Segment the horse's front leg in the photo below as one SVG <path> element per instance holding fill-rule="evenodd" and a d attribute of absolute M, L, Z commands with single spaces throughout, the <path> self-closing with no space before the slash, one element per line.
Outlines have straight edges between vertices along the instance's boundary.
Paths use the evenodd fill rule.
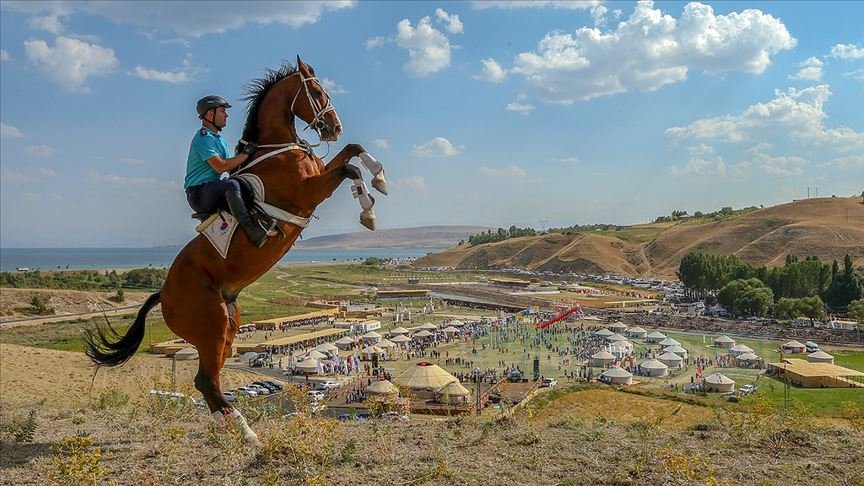
<path fill-rule="evenodd" d="M 357 157 L 366 150 L 359 144 L 348 144 L 325 165 L 325 171 L 331 170 L 341 166 L 346 166 L 349 160 L 354 157 Z"/>
<path fill-rule="evenodd" d="M 325 170 L 332 167 L 341 166 L 346 165 L 349 160 L 354 157 L 359 157 L 363 165 L 374 176 L 372 180 L 372 186 L 382 194 L 387 195 L 388 193 L 387 182 L 385 178 L 384 171 L 382 164 L 370 154 L 359 144 L 350 144 L 345 147 L 325 166 Z"/>
<path fill-rule="evenodd" d="M 348 164 L 341 165 L 335 164 L 332 159 L 321 174 L 306 179 L 306 188 L 303 192 L 312 199 L 308 207 L 316 207 L 326 199 L 330 197 L 343 180 L 350 179 L 354 182 L 351 188 L 353 196 L 358 199 L 363 210 L 360 216 L 360 223 L 371 230 L 375 231 L 375 215 L 373 207 L 375 201 L 366 187 L 362 179 L 362 173 L 358 167 Z"/>

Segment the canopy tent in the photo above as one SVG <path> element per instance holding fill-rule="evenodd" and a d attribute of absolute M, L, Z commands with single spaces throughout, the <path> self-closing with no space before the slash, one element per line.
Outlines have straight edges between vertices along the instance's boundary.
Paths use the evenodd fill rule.
<path fill-rule="evenodd" d="M 174 353 L 173 357 L 177 360 L 193 360 L 198 359 L 199 355 L 197 350 L 193 347 L 186 347 Z"/>
<path fill-rule="evenodd" d="M 594 335 L 604 337 L 610 336 L 610 335 L 614 334 L 613 332 L 608 329 L 605 328 L 594 332 Z"/>
<path fill-rule="evenodd" d="M 361 336 L 361 338 L 365 341 L 372 341 L 376 342 L 382 338 L 382 335 L 374 331 L 369 331 Z"/>
<path fill-rule="evenodd" d="M 391 342 L 399 344 L 399 343 L 403 344 L 411 341 L 411 338 L 408 337 L 400 334 L 393 337 L 388 340 Z"/>
<path fill-rule="evenodd" d="M 346 336 L 334 342 L 337 346 L 342 346 L 353 345 L 355 344 L 355 340 L 350 337 Z"/>
<path fill-rule="evenodd" d="M 454 381 L 458 383 L 458 380 L 452 375 L 440 367 L 432 363 L 426 362 L 419 362 L 395 378 L 394 381 L 398 384 L 410 388 L 416 393 L 419 398 L 433 398 L 436 392 Z"/>
<path fill-rule="evenodd" d="M 623 332 L 627 330 L 628 326 L 619 321 L 617 321 L 613 323 L 608 325 L 607 327 L 611 330 L 618 333 Z"/>
<path fill-rule="evenodd" d="M 429 331 L 430 330 L 437 330 L 438 328 L 439 327 L 434 324 L 430 323 L 426 323 L 417 327 L 416 329 L 425 330 Z"/>
<path fill-rule="evenodd" d="M 461 330 L 455 327 L 450 326 L 444 329 L 443 328 L 443 332 L 450 334 L 461 332 Z"/>
<path fill-rule="evenodd" d="M 656 377 L 660 377 L 668 375 L 668 366 L 665 364 L 655 359 L 651 359 L 646 361 L 639 365 L 640 369 L 649 376 Z"/>
<path fill-rule="evenodd" d="M 677 367 L 684 361 L 680 356 L 676 354 L 671 352 L 667 352 L 658 357 L 657 359 L 664 364 L 670 367 Z"/>
<path fill-rule="evenodd" d="M 409 330 L 403 327 L 398 327 L 388 332 L 392 335 L 400 335 L 409 334 L 410 332 Z"/>
<path fill-rule="evenodd" d="M 296 366 L 296 371 L 307 374 L 317 374 L 319 367 L 319 361 L 313 358 L 309 357 L 299 362 Z"/>
<path fill-rule="evenodd" d="M 329 357 L 323 353 L 314 349 L 305 354 L 305 357 L 309 357 L 313 358 L 317 360 L 324 359 L 329 359 Z"/>
<path fill-rule="evenodd" d="M 389 381 L 387 380 L 380 380 L 374 382 L 370 385 L 364 390 L 367 395 L 398 395 L 399 391 L 398 387 Z"/>
<path fill-rule="evenodd" d="M 645 338 L 647 335 L 647 331 L 639 326 L 635 326 L 630 328 L 626 331 L 629 337 L 641 338 Z"/>
<path fill-rule="evenodd" d="M 621 341 L 626 341 L 626 337 L 623 336 L 617 333 L 614 333 L 606 337 L 606 340 L 610 342 Z"/>
<path fill-rule="evenodd" d="M 323 343 L 321 344 L 320 344 L 314 348 L 316 351 L 328 353 L 333 353 L 338 351 L 339 349 L 338 347 L 332 344 L 328 343 Z"/>
<path fill-rule="evenodd" d="M 632 384 L 632 373 L 629 372 L 619 367 L 612 367 L 601 374 L 611 384 L 619 384 L 628 385 Z"/>
<path fill-rule="evenodd" d="M 647 334 L 646 339 L 647 342 L 652 343 L 658 343 L 663 340 L 666 339 L 666 335 L 663 334 L 658 331 L 654 331 L 649 334 Z"/>
<path fill-rule="evenodd" d="M 380 354 L 384 353 L 385 350 L 380 347 L 376 345 L 370 345 L 364 348 L 363 347 L 362 353 L 367 354 Z"/>
<path fill-rule="evenodd" d="M 398 344 L 390 340 L 386 339 L 382 339 L 382 340 L 378 342 L 375 346 L 382 348 L 393 348 L 398 347 Z"/>
<path fill-rule="evenodd" d="M 807 357 L 807 361 L 813 363 L 825 363 L 834 364 L 834 357 L 826 352 L 820 350 L 810 354 Z"/>
<path fill-rule="evenodd" d="M 734 392 L 735 386 L 735 382 L 721 373 L 715 373 L 705 378 L 705 390 L 708 392 L 717 392 L 721 393 L 730 392 Z"/>
<path fill-rule="evenodd" d="M 680 346 L 681 343 L 671 338 L 668 337 L 663 340 L 659 342 L 659 345 L 664 347 L 671 346 Z"/>
<path fill-rule="evenodd" d="M 432 333 L 426 330 L 422 330 L 414 334 L 413 337 L 418 338 L 425 338 L 429 337 L 433 335 Z"/>

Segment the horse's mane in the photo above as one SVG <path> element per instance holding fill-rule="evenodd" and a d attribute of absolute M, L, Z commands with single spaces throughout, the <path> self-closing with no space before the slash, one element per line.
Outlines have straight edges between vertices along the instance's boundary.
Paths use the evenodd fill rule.
<path fill-rule="evenodd" d="M 241 99 L 248 101 L 247 110 L 247 117 L 241 138 L 243 140 L 256 142 L 259 135 L 258 119 L 258 115 L 261 103 L 269 90 L 277 83 L 286 77 L 296 72 L 296 67 L 284 60 L 282 66 L 277 70 L 267 69 L 262 77 L 253 80 L 246 85 L 247 95 Z M 238 152 L 243 147 L 238 143 L 236 150 Z"/>

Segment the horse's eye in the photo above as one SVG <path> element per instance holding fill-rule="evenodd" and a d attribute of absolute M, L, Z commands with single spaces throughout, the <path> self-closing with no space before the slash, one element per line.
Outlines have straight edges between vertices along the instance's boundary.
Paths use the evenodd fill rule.
<path fill-rule="evenodd" d="M 311 92 L 313 97 L 319 99 L 323 97 L 323 93 L 321 91 L 317 90 L 312 90 Z"/>

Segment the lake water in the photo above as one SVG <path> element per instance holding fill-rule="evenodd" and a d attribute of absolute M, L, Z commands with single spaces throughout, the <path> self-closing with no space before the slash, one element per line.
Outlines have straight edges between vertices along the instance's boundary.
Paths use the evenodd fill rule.
<path fill-rule="evenodd" d="M 126 268 L 168 267 L 181 249 L 180 247 L 160 247 L 158 248 L 0 248 L 0 271 L 14 271 L 18 268 L 27 268 L 34 270 Z M 385 248 L 351 249 L 303 249 L 295 248 L 287 253 L 279 263 L 342 262 L 365 259 L 370 257 L 407 259 L 420 257 L 438 250 L 426 249 Z"/>

